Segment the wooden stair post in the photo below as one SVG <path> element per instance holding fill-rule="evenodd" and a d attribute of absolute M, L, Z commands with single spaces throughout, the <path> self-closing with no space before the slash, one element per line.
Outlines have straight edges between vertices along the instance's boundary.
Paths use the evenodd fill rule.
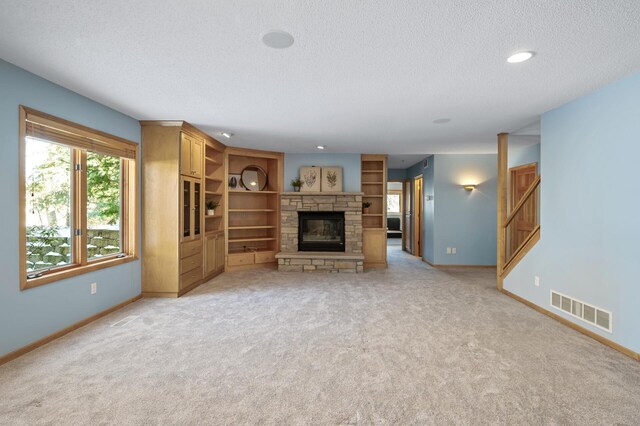
<path fill-rule="evenodd" d="M 498 183 L 497 206 L 497 289 L 502 291 L 503 285 L 503 271 L 506 260 L 506 231 L 504 226 L 507 215 L 507 186 L 508 164 L 508 133 L 501 133 L 497 135 L 498 137 Z"/>

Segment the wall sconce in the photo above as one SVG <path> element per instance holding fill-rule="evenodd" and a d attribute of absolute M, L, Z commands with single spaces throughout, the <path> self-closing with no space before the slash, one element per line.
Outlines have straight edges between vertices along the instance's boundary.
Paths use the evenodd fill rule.
<path fill-rule="evenodd" d="M 477 186 L 476 184 L 467 184 L 463 185 L 463 187 L 465 190 L 470 191 L 474 190 Z"/>

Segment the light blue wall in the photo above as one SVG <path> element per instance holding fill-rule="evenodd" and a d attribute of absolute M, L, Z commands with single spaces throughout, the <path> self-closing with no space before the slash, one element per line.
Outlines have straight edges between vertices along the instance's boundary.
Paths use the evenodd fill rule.
<path fill-rule="evenodd" d="M 343 192 L 361 192 L 361 154 L 355 154 L 312 153 L 303 154 L 297 153 L 285 153 L 284 166 L 285 191 L 292 191 L 290 184 L 291 180 L 299 177 L 299 168 L 303 166 L 338 166 L 343 168 Z"/>
<path fill-rule="evenodd" d="M 541 186 L 541 240 L 505 280 L 504 288 L 534 303 L 636 352 L 640 352 L 640 281 L 638 273 L 640 230 L 637 163 L 640 153 L 640 74 L 636 74 L 584 97 L 542 115 Z M 550 293 L 552 289 L 610 311 L 613 315 L 613 334 L 608 333 L 550 307 Z M 534 275 L 540 276 L 540 287 L 534 287 Z"/>
<path fill-rule="evenodd" d="M 526 164 L 534 163 L 538 163 L 538 171 L 540 168 L 540 144 L 538 143 L 536 144 L 515 148 L 509 147 L 508 150 L 508 167 L 510 168 L 515 167 Z"/>
<path fill-rule="evenodd" d="M 421 161 L 407 169 L 407 177 L 412 178 L 423 175 L 423 258 L 432 264 L 451 265 L 496 265 L 497 156 L 493 154 L 479 155 L 452 155 L 439 154 L 429 156 L 428 167 L 423 169 Z M 465 183 L 474 183 L 479 186 L 471 193 L 461 187 Z M 456 247 L 457 254 L 446 255 L 446 247 Z"/>
<path fill-rule="evenodd" d="M 133 119 L 0 60 L 0 167 L 1 173 L 0 198 L 6 203 L 0 211 L 0 241 L 2 241 L 0 259 L 0 356 L 8 353 L 139 294 L 141 290 L 140 262 L 138 261 L 91 273 L 24 291 L 19 290 L 19 268 L 25 267 L 19 263 L 18 222 L 18 121 L 18 106 L 23 105 L 136 142 L 140 142 L 140 125 Z M 98 283 L 97 295 L 90 295 L 90 285 L 93 281 Z"/>
<path fill-rule="evenodd" d="M 389 169 L 387 170 L 388 176 L 388 180 L 402 180 L 406 179 L 406 169 Z"/>
<path fill-rule="evenodd" d="M 433 260 L 428 259 L 434 264 L 477 265 L 496 265 L 497 171 L 497 155 L 492 154 L 472 155 L 436 155 L 433 161 L 434 179 L 434 200 L 426 203 L 433 203 L 434 213 L 433 240 Z M 472 191 L 467 191 L 461 186 L 466 183 L 477 184 L 477 188 Z M 456 247 L 457 254 L 446 255 L 446 247 Z M 428 221 L 430 210 L 426 208 L 425 213 Z"/>

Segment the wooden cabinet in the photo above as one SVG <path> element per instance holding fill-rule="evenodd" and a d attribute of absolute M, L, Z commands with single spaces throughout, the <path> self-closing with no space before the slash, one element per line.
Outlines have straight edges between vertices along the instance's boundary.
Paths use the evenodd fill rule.
<path fill-rule="evenodd" d="M 224 262 L 225 240 L 223 234 L 219 234 L 205 237 L 205 262 L 204 273 L 205 277 L 211 276 L 224 269 Z"/>
<path fill-rule="evenodd" d="M 386 256 L 387 244 L 386 208 L 387 202 L 387 156 L 376 154 L 361 154 L 361 189 L 363 193 L 363 201 L 370 204 L 367 211 L 363 213 L 363 253 L 365 257 L 364 266 L 372 268 L 387 268 L 387 262 Z"/>
<path fill-rule="evenodd" d="M 386 259 L 387 241 L 386 230 L 374 229 L 363 229 L 363 253 L 365 257 L 365 265 L 369 267 L 382 267 L 386 265 Z"/>
<path fill-rule="evenodd" d="M 182 208 L 181 217 L 182 241 L 187 241 L 201 238 L 202 232 L 202 202 L 203 198 L 201 181 L 198 179 L 181 177 L 181 204 Z"/>
<path fill-rule="evenodd" d="M 167 297 L 177 297 L 189 291 L 222 271 L 224 251 L 224 188 L 222 181 L 224 174 L 223 158 L 225 146 L 184 121 L 142 121 L 142 130 L 142 287 L 144 296 Z M 205 212 L 206 201 L 214 201 L 218 203 L 215 216 L 207 216 Z M 212 266 L 207 257 L 211 252 L 208 241 L 213 239 L 214 258 L 218 262 Z"/>
<path fill-rule="evenodd" d="M 227 263 L 226 267 L 228 271 L 268 266 L 275 267 L 276 263 L 275 254 L 279 250 L 280 230 L 280 193 L 283 187 L 283 154 L 271 152 L 233 148 L 228 148 L 225 153 L 227 174 L 224 182 L 229 182 L 230 175 L 240 175 L 246 166 L 258 166 L 267 173 L 267 186 L 261 191 L 250 191 L 245 188 L 239 187 L 227 190 Z"/>
<path fill-rule="evenodd" d="M 184 132 L 181 133 L 180 150 L 180 168 L 181 174 L 198 178 L 202 178 L 203 140 Z"/>

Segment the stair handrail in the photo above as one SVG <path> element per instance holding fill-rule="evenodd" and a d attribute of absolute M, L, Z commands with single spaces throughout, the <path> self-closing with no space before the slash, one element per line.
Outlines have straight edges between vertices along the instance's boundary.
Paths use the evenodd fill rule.
<path fill-rule="evenodd" d="M 505 230 L 531 196 L 540 184 L 541 182 L 541 177 L 539 174 L 533 182 L 532 182 L 530 186 L 520 199 L 516 205 L 513 209 L 509 214 L 505 221 L 503 226 Z"/>

